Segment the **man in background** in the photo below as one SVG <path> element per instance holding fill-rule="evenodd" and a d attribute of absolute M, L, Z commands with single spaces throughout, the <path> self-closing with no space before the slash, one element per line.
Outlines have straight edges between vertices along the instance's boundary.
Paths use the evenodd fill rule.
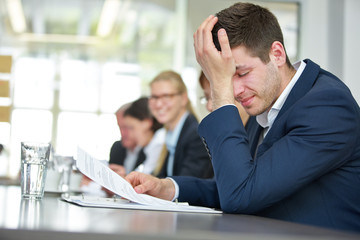
<path fill-rule="evenodd" d="M 114 142 L 111 148 L 110 152 L 109 167 L 120 175 L 124 177 L 128 173 L 135 169 L 137 165 L 141 163 L 145 160 L 145 156 L 141 149 L 137 144 L 135 139 L 130 135 L 124 120 L 124 113 L 131 103 L 127 103 L 119 108 L 115 113 L 121 136 L 121 140 Z"/>
<path fill-rule="evenodd" d="M 112 146 L 110 150 L 109 167 L 118 174 L 123 177 L 128 173 L 132 171 L 141 163 L 145 160 L 145 156 L 141 149 L 137 144 L 135 139 L 131 137 L 125 124 L 123 115 L 126 110 L 132 103 L 126 103 L 119 108 L 115 113 L 119 130 L 120 130 L 121 140 L 115 141 Z M 108 195 L 112 195 L 113 193 L 102 187 L 84 175 L 81 182 L 81 187 L 84 192 L 96 195 L 104 195 L 105 193 Z"/>

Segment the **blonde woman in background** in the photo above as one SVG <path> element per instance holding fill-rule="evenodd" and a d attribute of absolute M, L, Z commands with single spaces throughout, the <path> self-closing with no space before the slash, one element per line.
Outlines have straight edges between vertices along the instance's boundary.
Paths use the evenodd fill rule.
<path fill-rule="evenodd" d="M 163 71 L 150 82 L 151 94 L 149 101 L 149 106 L 152 113 L 157 120 L 164 125 L 167 130 L 166 139 L 166 146 L 158 162 L 158 165 L 153 174 L 158 177 L 177 176 L 194 176 L 202 178 L 211 178 L 213 175 L 212 165 L 206 150 L 197 132 L 198 122 L 196 118 L 187 93 L 187 89 L 180 75 L 173 71 Z"/>

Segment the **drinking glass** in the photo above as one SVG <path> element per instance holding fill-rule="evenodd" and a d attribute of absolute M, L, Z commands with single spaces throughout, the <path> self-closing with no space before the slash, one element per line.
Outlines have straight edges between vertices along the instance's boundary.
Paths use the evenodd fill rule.
<path fill-rule="evenodd" d="M 51 148 L 51 143 L 25 142 L 21 142 L 21 190 L 22 198 L 29 199 L 42 199 L 43 196 L 47 170 L 47 165 L 49 161 L 49 157 Z"/>
<path fill-rule="evenodd" d="M 54 165 L 57 170 L 60 174 L 61 175 L 59 183 L 58 190 L 62 192 L 69 192 L 70 190 L 70 181 L 72 170 L 74 164 L 74 160 L 72 156 L 68 156 L 54 155 Z"/>

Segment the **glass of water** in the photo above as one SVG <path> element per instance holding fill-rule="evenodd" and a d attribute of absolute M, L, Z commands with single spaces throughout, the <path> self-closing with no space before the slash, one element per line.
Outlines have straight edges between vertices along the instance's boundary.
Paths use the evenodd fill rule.
<path fill-rule="evenodd" d="M 50 143 L 23 142 L 21 143 L 21 190 L 22 198 L 29 199 L 42 199 L 44 192 L 45 183 L 47 170 L 47 165 L 49 161 L 51 147 Z"/>
<path fill-rule="evenodd" d="M 72 156 L 65 156 L 57 155 L 58 154 L 54 155 L 54 165 L 55 169 L 57 169 L 61 176 L 60 179 L 59 183 L 58 190 L 62 192 L 69 192 L 70 190 L 70 181 L 72 170 L 74 164 L 74 160 Z"/>

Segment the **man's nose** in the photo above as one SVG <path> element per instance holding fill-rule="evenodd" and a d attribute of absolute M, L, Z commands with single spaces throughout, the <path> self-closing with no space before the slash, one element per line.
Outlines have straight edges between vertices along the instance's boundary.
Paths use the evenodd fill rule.
<path fill-rule="evenodd" d="M 242 81 L 234 81 L 233 84 L 234 96 L 237 96 L 241 94 L 245 91 L 245 88 L 241 82 Z"/>

